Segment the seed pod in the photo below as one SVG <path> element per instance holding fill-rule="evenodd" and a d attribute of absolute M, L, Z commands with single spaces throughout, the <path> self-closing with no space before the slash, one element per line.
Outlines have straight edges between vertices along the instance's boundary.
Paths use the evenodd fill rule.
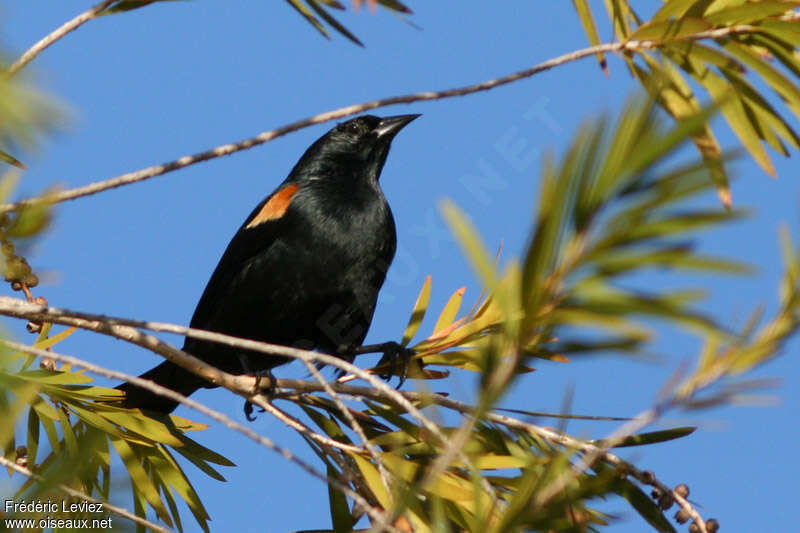
<path fill-rule="evenodd" d="M 659 507 L 663 510 L 667 510 L 671 508 L 674 502 L 674 498 L 672 493 L 665 493 L 660 496 L 658 503 L 659 503 Z"/>
<path fill-rule="evenodd" d="M 674 492 L 676 493 L 683 498 L 687 498 L 690 492 L 689 487 L 685 484 L 679 484 L 674 488 Z"/>

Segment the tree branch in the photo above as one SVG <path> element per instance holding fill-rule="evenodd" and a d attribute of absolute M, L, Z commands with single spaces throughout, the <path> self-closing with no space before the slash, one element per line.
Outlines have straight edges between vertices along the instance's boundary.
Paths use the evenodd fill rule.
<path fill-rule="evenodd" d="M 194 338 L 259 352 L 270 355 L 280 355 L 309 362 L 318 362 L 335 367 L 355 375 L 390 397 L 443 443 L 449 441 L 438 426 L 423 414 L 401 394 L 378 378 L 354 365 L 337 357 L 322 353 L 244 339 L 223 334 L 165 323 L 133 320 L 55 308 L 27 302 L 16 298 L 0 297 L 0 314 L 42 322 L 58 323 L 97 332 L 127 341 L 159 354 L 172 362 L 214 383 L 248 399 L 252 399 L 257 378 L 244 375 L 229 374 L 151 335 L 142 333 L 138 328 L 179 334 Z"/>
<path fill-rule="evenodd" d="M 7 78 L 14 75 L 43 51 L 57 41 L 78 28 L 85 23 L 97 17 L 116 0 L 104 0 L 93 7 L 70 20 L 46 36 L 41 39 L 30 48 L 8 68 L 5 74 Z"/>
<path fill-rule="evenodd" d="M 351 428 L 362 441 L 369 454 L 375 463 L 380 475 L 384 487 L 389 494 L 392 490 L 391 476 L 386 469 L 380 457 L 380 453 L 376 446 L 370 442 L 361 426 L 346 406 L 324 378 L 314 364 L 309 361 L 304 361 L 306 367 L 318 383 L 322 386 L 324 391 L 329 395 L 339 410 L 348 422 Z"/>

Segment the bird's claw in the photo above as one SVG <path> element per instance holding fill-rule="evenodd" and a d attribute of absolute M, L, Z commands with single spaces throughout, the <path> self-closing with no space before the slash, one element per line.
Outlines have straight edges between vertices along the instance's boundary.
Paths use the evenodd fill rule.
<path fill-rule="evenodd" d="M 408 348 L 394 341 L 383 343 L 382 348 L 383 355 L 376 366 L 379 367 L 385 364 L 389 365 L 387 371 L 378 375 L 383 379 L 388 382 L 395 373 L 397 363 L 400 362 L 401 366 L 399 376 L 399 382 L 396 387 L 397 390 L 403 385 L 408 375 L 408 371 L 411 358 L 416 352 L 412 349 Z"/>
<path fill-rule="evenodd" d="M 254 376 L 256 379 L 253 391 L 253 394 L 263 394 L 270 398 L 274 397 L 276 390 L 276 381 L 270 369 L 255 372 Z M 254 408 L 253 404 L 248 400 L 246 400 L 243 408 L 246 419 L 251 422 L 255 421 L 257 417 L 252 415 Z M 265 377 L 269 377 L 269 385 L 263 389 L 261 387 L 261 380 Z M 259 412 L 265 412 L 264 408 L 259 407 Z"/>

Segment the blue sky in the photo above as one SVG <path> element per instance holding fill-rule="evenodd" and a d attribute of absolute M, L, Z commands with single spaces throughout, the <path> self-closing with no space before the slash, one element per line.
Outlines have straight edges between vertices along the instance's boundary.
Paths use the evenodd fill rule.
<path fill-rule="evenodd" d="M 382 11 L 343 14 L 341 19 L 367 46 L 361 49 L 338 35 L 326 41 L 284 3 L 195 1 L 167 3 L 93 21 L 44 52 L 28 69 L 30 78 L 71 108 L 68 127 L 22 158 L 30 168 L 21 181 L 19 192 L 27 197 L 54 183 L 70 188 L 238 140 L 322 111 L 379 97 L 459 86 L 507 74 L 587 44 L 571 2 L 518 2 L 513 4 L 409 2 L 417 29 Z M 476 299 L 481 289 L 439 215 L 439 202 L 449 197 L 471 216 L 492 248 L 502 240 L 506 259 L 521 254 L 531 225 L 541 156 L 547 149 L 562 150 L 582 121 L 607 110 L 614 112 L 636 87 L 617 58 L 610 58 L 610 78 L 589 58 L 500 89 L 468 97 L 382 109 L 377 114 L 423 113 L 396 138 L 381 182 L 396 217 L 400 247 L 382 294 L 367 342 L 399 339 L 425 275 L 433 275 L 432 309 L 440 308 L 455 289 L 467 285 L 466 302 Z M 31 257 L 34 267 L 47 271 L 46 283 L 35 291 L 55 306 L 185 324 L 225 245 L 254 205 L 281 181 L 308 145 L 331 126 L 323 124 L 242 153 L 198 165 L 144 183 L 60 205 L 49 235 L 37 243 Z M 622 453 L 670 484 L 688 483 L 692 499 L 730 531 L 788 531 L 797 525 L 792 513 L 799 467 L 795 455 L 799 402 L 797 342 L 790 343 L 783 356 L 758 371 L 756 376 L 781 378 L 773 408 L 734 407 L 696 413 L 670 412 L 664 426 L 695 424 L 701 429 L 687 439 Z M 698 276 L 684 281 L 709 291 L 702 307 L 729 325 L 741 325 L 756 304 L 774 311 L 780 272 L 777 230 L 785 222 L 797 237 L 797 162 L 774 157 L 779 179 L 773 181 L 746 159 L 732 165 L 734 204 L 754 209 L 751 218 L 698 238 L 700 250 L 746 260 L 759 267 L 755 276 L 744 278 Z M 209 508 L 214 531 L 282 531 L 329 527 L 327 488 L 283 459 L 228 431 L 212 428 L 194 437 L 241 465 L 223 472 L 229 482 L 221 484 L 193 471 L 191 480 Z M 660 386 L 683 361 L 693 361 L 698 349 L 696 339 L 661 330 L 651 361 L 633 361 L 614 354 L 562 364 L 538 364 L 538 371 L 523 378 L 505 404 L 530 410 L 559 411 L 567 386 L 574 386 L 574 412 L 628 417 L 650 406 Z M 87 6 L 84 2 L 53 2 L 45 8 L 15 0 L 3 3 L 2 46 L 18 53 Z M 77 332 L 59 350 L 136 374 L 159 362 L 156 356 L 119 342 Z M 316 463 L 316 459 L 290 430 L 263 414 L 252 427 Z M 196 397 L 243 421 L 241 400 L 221 390 L 199 392 Z M 623 504 L 599 502 L 602 509 L 623 513 L 608 532 L 642 532 L 643 522 Z M 602 436 L 614 428 L 608 424 L 574 424 L 567 429 L 581 436 Z M 451 387 L 460 398 L 470 400 L 475 386 L 468 377 L 455 376 Z M 515 142 L 527 143 L 519 159 L 504 157 L 502 147 Z M 489 189 L 470 188 L 471 176 L 492 174 Z M 725 147 L 737 145 L 724 125 L 718 131 Z M 298 364 L 279 372 L 281 376 L 304 376 Z M 188 532 L 196 529 L 188 512 L 183 521 Z M 603 24 L 600 36 L 609 40 L 611 31 Z M 187 410 L 180 414 L 203 420 Z"/>

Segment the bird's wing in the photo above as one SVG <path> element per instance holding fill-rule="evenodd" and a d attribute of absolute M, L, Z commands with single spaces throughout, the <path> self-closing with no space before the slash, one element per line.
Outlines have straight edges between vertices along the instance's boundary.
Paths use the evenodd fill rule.
<path fill-rule="evenodd" d="M 231 281 L 237 277 L 251 258 L 275 245 L 280 233 L 279 229 L 293 197 L 299 188 L 296 184 L 284 184 L 256 206 L 229 243 L 210 279 L 197 305 L 191 321 L 191 327 L 208 328 L 220 301 L 228 291 Z"/>

